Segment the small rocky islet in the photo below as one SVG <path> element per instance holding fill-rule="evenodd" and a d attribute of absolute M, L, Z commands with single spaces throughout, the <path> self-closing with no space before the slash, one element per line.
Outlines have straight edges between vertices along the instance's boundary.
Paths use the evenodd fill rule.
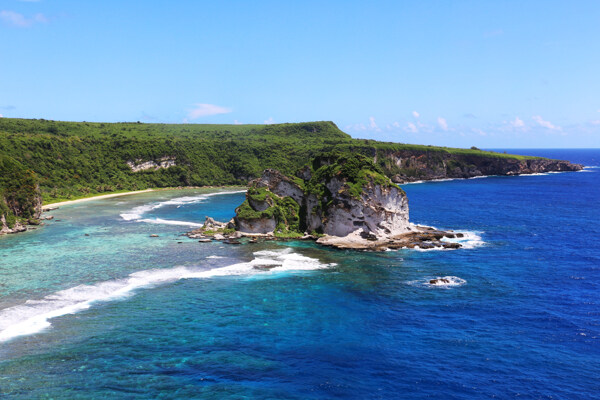
<path fill-rule="evenodd" d="M 266 169 L 261 177 L 250 182 L 245 200 L 236 210 L 236 216 L 228 222 L 218 222 L 208 216 L 202 227 L 187 233 L 188 237 L 202 241 L 213 239 L 235 244 L 243 237 L 249 237 L 252 241 L 297 239 L 314 240 L 319 244 L 344 249 L 384 251 L 389 249 L 412 248 L 430 249 L 435 248 L 456 249 L 462 246 L 447 239 L 461 238 L 465 234 L 452 231 L 442 231 L 429 227 L 415 225 L 409 222 L 408 200 L 405 192 L 388 178 L 372 160 L 359 154 L 326 153 L 315 158 L 293 176 L 287 176 L 274 169 Z"/>

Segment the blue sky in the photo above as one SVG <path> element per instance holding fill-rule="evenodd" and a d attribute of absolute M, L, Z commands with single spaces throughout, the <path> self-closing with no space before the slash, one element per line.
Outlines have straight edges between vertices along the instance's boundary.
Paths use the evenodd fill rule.
<path fill-rule="evenodd" d="M 0 116 L 84 121 L 131 121 L 181 123 L 259 123 L 331 120 L 352 136 L 390 141 L 466 147 L 600 147 L 600 1 L 183 1 L 136 1 L 0 0 Z"/>

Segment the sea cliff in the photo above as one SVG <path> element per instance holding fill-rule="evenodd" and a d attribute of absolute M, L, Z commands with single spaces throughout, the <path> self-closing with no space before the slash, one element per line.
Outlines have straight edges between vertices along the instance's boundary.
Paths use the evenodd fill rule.
<path fill-rule="evenodd" d="M 32 171 L 27 169 L 22 165 L 11 157 L 0 155 L 0 235 L 25 231 L 28 224 L 35 225 L 40 223 L 38 219 L 41 214 L 42 199 L 36 174 Z"/>
<path fill-rule="evenodd" d="M 385 151 L 373 152 L 374 161 L 381 166 L 387 175 L 396 183 L 404 183 L 418 181 L 459 178 L 468 178 L 493 175 L 507 176 L 525 174 L 552 172 L 579 171 L 585 167 L 580 164 L 575 164 L 568 161 L 519 156 L 507 157 L 502 153 L 484 153 L 486 154 L 419 150 L 409 150 L 397 151 L 389 150 Z"/>
<path fill-rule="evenodd" d="M 203 240 L 210 236 L 219 239 L 236 239 L 242 236 L 259 237 L 315 239 L 320 244 L 342 248 L 380 250 L 391 248 L 413 247 L 428 248 L 436 247 L 459 248 L 460 244 L 447 242 L 443 238 L 455 238 L 459 233 L 438 231 L 432 228 L 415 226 L 409 222 L 408 200 L 404 191 L 383 174 L 381 169 L 365 156 L 354 154 L 328 153 L 317 157 L 291 177 L 272 169 L 265 170 L 261 177 L 250 182 L 245 201 L 236 210 L 236 217 L 227 224 L 217 223 L 209 218 L 202 228 L 188 233 L 190 237 Z"/>

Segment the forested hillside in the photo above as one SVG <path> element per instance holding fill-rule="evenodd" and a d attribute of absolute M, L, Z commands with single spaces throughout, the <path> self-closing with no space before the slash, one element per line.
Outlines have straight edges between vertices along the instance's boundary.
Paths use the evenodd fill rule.
<path fill-rule="evenodd" d="M 9 156 L 25 168 L 35 172 L 45 201 L 85 196 L 90 194 L 122 190 L 131 190 L 159 187 L 245 184 L 249 179 L 259 176 L 265 168 L 273 168 L 287 174 L 293 173 L 309 159 L 324 151 L 334 150 L 359 152 L 374 158 L 390 176 L 399 174 L 419 176 L 419 172 L 405 160 L 392 160 L 389 155 L 403 151 L 409 151 L 437 162 L 449 156 L 469 156 L 489 158 L 510 158 L 516 160 L 516 156 L 472 150 L 454 149 L 352 139 L 331 122 L 316 122 L 270 125 L 216 125 L 65 122 L 0 118 L 0 155 Z M 170 160 L 167 168 L 151 167 L 134 172 L 134 167 L 150 161 L 150 166 L 159 166 L 162 160 Z"/>

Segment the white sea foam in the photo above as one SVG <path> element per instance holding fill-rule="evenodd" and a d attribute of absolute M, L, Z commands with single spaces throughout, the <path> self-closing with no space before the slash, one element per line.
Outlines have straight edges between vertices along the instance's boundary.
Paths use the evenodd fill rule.
<path fill-rule="evenodd" d="M 524 173 L 514 176 L 542 176 L 549 175 L 549 173 L 547 172 L 543 173 Z"/>
<path fill-rule="evenodd" d="M 147 223 L 156 224 L 171 225 L 184 226 L 195 227 L 199 227 L 203 226 L 203 224 L 185 221 L 169 220 L 167 220 L 159 218 L 154 218 L 156 219 L 140 219 L 137 221 Z"/>
<path fill-rule="evenodd" d="M 441 288 L 448 289 L 454 287 L 461 286 L 467 283 L 467 281 L 461 278 L 454 276 L 446 276 L 442 277 L 428 277 L 422 280 L 417 280 L 405 282 L 408 284 L 414 286 L 426 287 L 431 288 Z M 434 281 L 434 283 L 430 282 Z"/>
<path fill-rule="evenodd" d="M 435 182 L 444 182 L 457 180 L 463 178 L 440 178 L 442 179 L 423 180 L 421 180 L 399 184 L 400 185 L 417 184 Z"/>
<path fill-rule="evenodd" d="M 247 190 L 238 190 L 236 191 L 229 191 L 210 193 L 193 196 L 186 196 L 172 199 L 156 203 L 147 204 L 135 207 L 128 211 L 120 214 L 121 218 L 126 221 L 135 221 L 148 223 L 161 224 L 192 226 L 203 226 L 200 224 L 183 221 L 174 221 L 157 218 L 155 219 L 142 218 L 144 214 L 156 209 L 166 206 L 177 206 L 177 208 L 183 205 L 199 203 L 204 201 L 211 197 L 221 195 L 239 193 L 243 193 Z"/>
<path fill-rule="evenodd" d="M 486 245 L 481 236 L 485 232 L 479 231 L 458 231 L 454 233 L 462 233 L 464 236 L 461 238 L 444 238 L 443 241 L 453 242 L 461 244 L 461 248 L 466 249 L 471 249 L 479 247 Z"/>
<path fill-rule="evenodd" d="M 482 238 L 481 235 L 485 232 L 481 231 L 467 231 L 457 230 L 452 233 L 458 234 L 459 233 L 463 234 L 463 237 L 449 238 L 444 237 L 442 240 L 446 242 L 450 242 L 457 243 L 461 244 L 461 249 L 472 249 L 483 246 L 487 244 Z M 436 247 L 428 249 L 423 249 L 416 247 L 413 250 L 424 252 L 429 251 L 450 251 L 456 249 L 448 249 L 441 247 Z M 433 226 L 419 225 L 411 223 L 410 225 L 413 230 L 417 230 L 421 227 L 432 228 L 436 230 L 445 230 L 443 229 L 439 229 Z"/>
<path fill-rule="evenodd" d="M 52 318 L 76 313 L 89 308 L 96 303 L 121 299 L 132 295 L 136 290 L 168 283 L 183 279 L 205 279 L 214 277 L 233 276 L 273 275 L 280 272 L 307 271 L 327 268 L 336 264 L 323 264 L 319 260 L 294 253 L 289 248 L 278 251 L 259 251 L 254 253 L 255 258 L 249 262 L 239 263 L 224 267 L 207 270 L 202 270 L 198 268 L 178 267 L 167 269 L 155 269 L 139 271 L 131 274 L 126 278 L 108 281 L 92 285 L 81 285 L 54 293 L 38 300 L 28 300 L 24 304 L 0 310 L 0 342 L 6 341 L 19 336 L 34 334 L 50 327 Z"/>

